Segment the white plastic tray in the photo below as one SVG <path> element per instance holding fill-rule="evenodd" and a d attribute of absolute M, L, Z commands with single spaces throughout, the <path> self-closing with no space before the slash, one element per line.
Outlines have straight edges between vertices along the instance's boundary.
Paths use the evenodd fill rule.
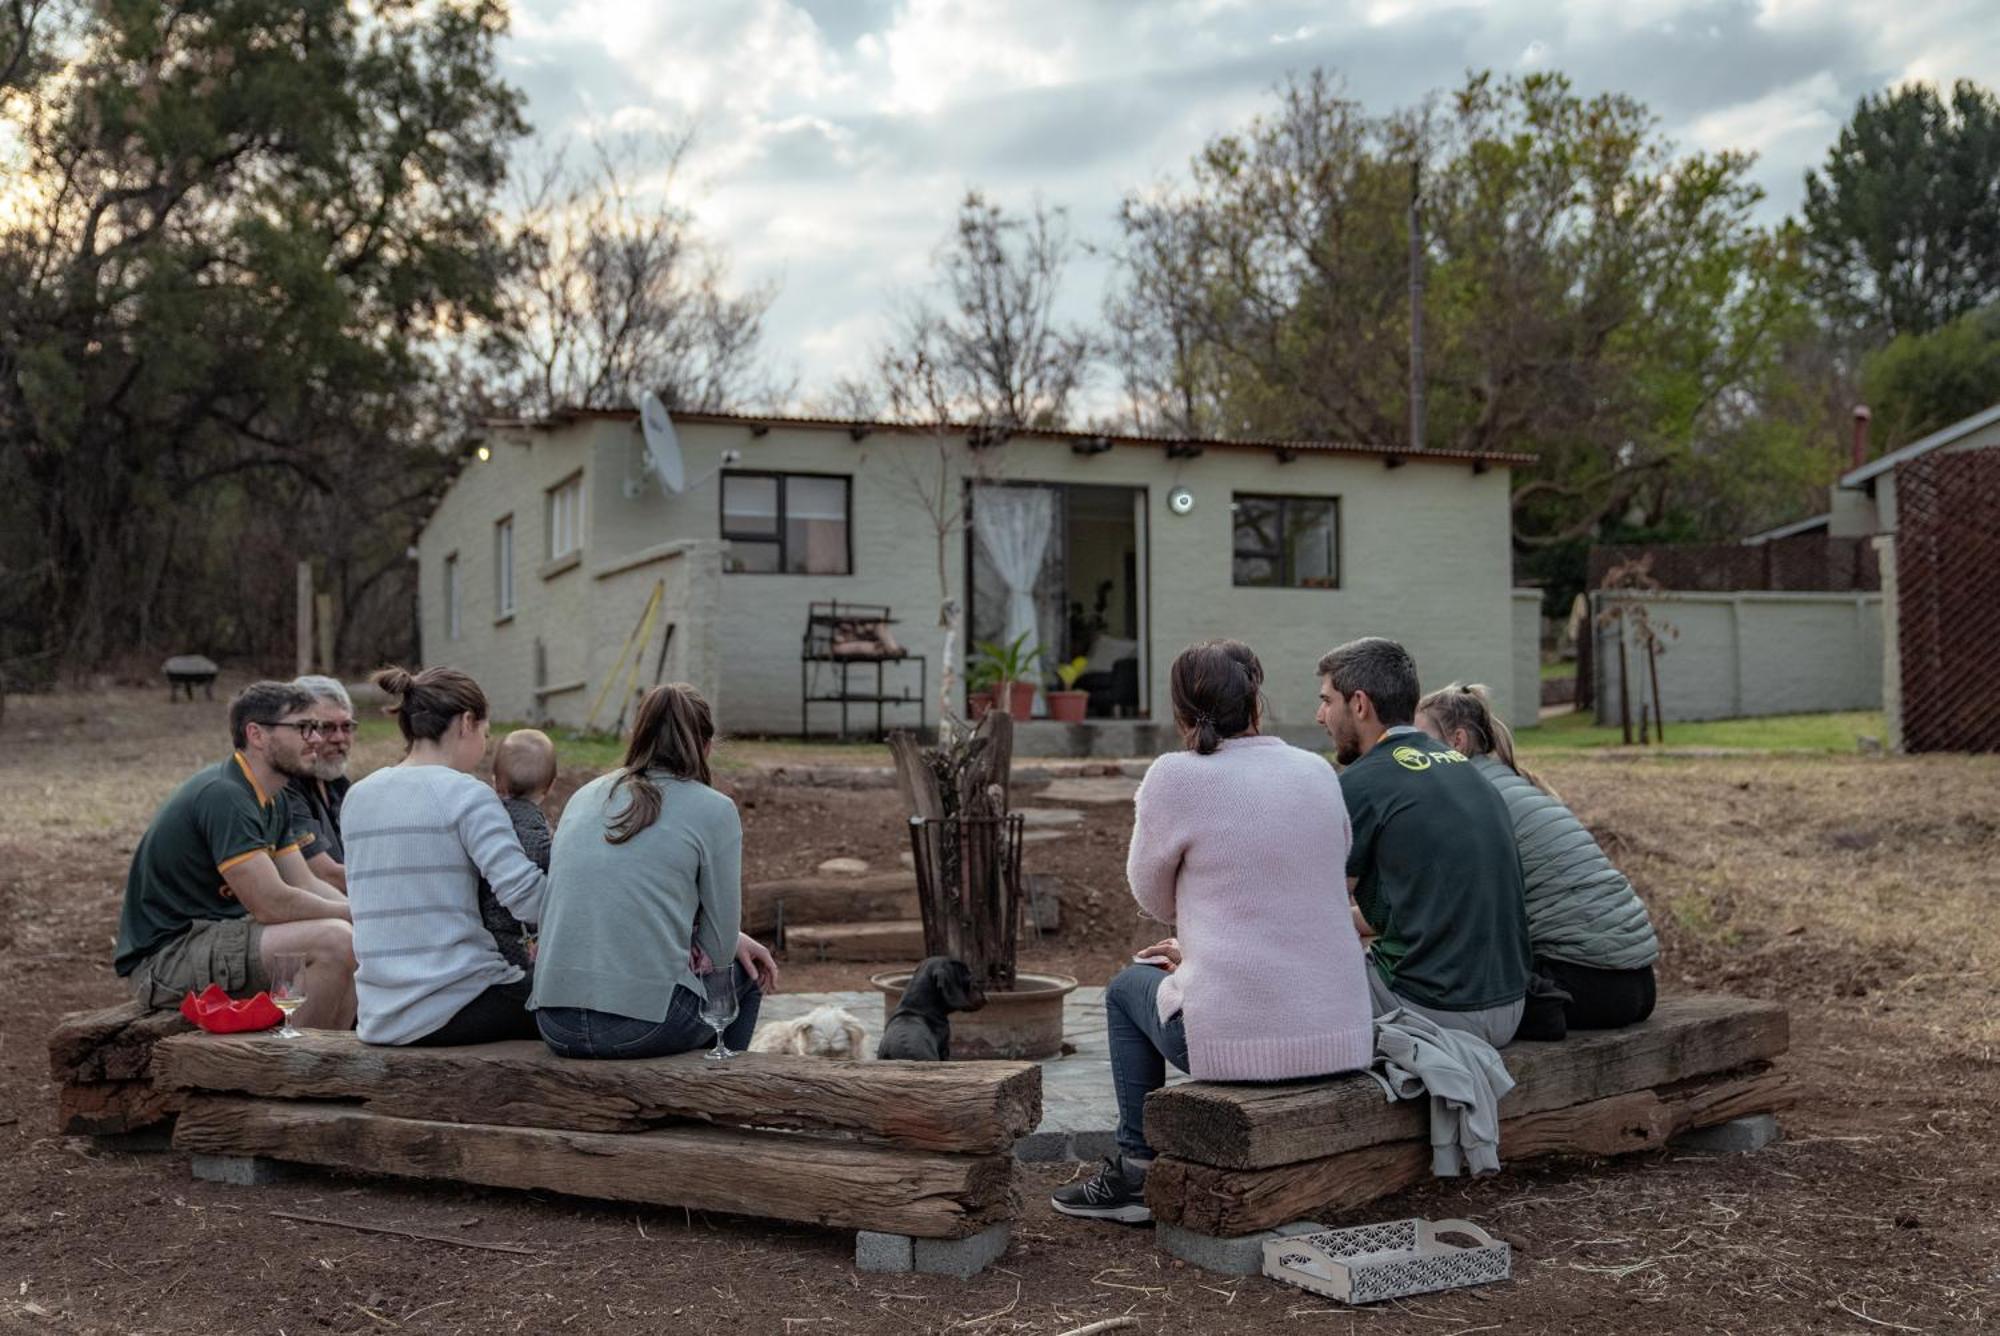
<path fill-rule="evenodd" d="M 1267 1241 L 1264 1247 L 1264 1275 L 1348 1304 L 1363 1304 L 1503 1280 L 1511 1276 L 1511 1249 L 1476 1225 L 1463 1220 L 1412 1219 L 1326 1231 Z M 1446 1243 L 1440 1235 L 1462 1235 L 1474 1241 L 1469 1247 Z"/>

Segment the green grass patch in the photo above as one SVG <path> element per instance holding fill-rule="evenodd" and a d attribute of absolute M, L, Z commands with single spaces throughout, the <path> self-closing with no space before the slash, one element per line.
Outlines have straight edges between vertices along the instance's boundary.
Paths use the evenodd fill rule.
<path fill-rule="evenodd" d="M 1884 716 L 1878 711 L 1855 711 L 1667 724 L 1665 746 L 1669 748 L 1715 748 L 1759 751 L 1854 752 L 1861 735 L 1886 740 Z M 1517 747 L 1524 752 L 1582 750 L 1623 746 L 1623 735 L 1619 726 L 1598 727 L 1589 712 L 1579 711 L 1545 717 L 1537 727 L 1521 730 L 1516 736 Z"/>
<path fill-rule="evenodd" d="M 1577 666 L 1574 660 L 1545 662 L 1540 665 L 1540 677 L 1543 681 L 1574 678 L 1577 673 Z"/>

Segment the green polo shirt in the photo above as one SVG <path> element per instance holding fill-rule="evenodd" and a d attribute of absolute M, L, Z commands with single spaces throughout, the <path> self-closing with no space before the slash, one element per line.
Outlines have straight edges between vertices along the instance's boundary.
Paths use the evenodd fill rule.
<path fill-rule="evenodd" d="M 1471 1011 L 1510 1004 L 1524 997 L 1531 963 L 1524 885 L 1511 819 L 1498 791 L 1463 755 L 1419 731 L 1392 732 L 1340 775 L 1353 833 L 1347 873 L 1358 880 L 1354 896 L 1366 920 L 1378 931 L 1370 956 L 1390 990 L 1420 1005 L 1444 1011 Z"/>
<path fill-rule="evenodd" d="M 118 976 L 128 976 L 142 959 L 195 921 L 238 918 L 247 912 L 228 889 L 222 873 L 251 857 L 297 849 L 284 792 L 265 794 L 254 780 L 241 753 L 198 772 L 177 789 L 159 809 L 134 852 L 127 879 L 114 964 Z"/>

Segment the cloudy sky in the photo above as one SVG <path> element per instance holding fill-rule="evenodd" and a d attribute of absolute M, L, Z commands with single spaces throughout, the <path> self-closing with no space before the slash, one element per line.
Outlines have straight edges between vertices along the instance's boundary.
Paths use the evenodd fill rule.
<path fill-rule="evenodd" d="M 1270 104 L 1272 86 L 1288 73 L 1326 66 L 1371 110 L 1387 110 L 1459 83 L 1469 68 L 1564 70 L 1586 92 L 1622 90 L 1649 104 L 1671 137 L 1690 146 L 1755 150 L 1773 217 L 1797 208 L 1803 171 L 1818 162 L 1859 96 L 1902 80 L 2000 76 L 2000 30 L 1991 0 L 1353 0 L 1309 5 L 1238 0 L 645 0 L 518 0 L 507 73 L 531 97 L 530 117 L 545 136 L 697 124 L 699 141 L 685 184 L 707 232 L 727 245 L 738 279 L 781 285 L 767 325 L 767 355 L 808 394 L 867 362 L 895 296 L 923 284 L 958 197 L 975 185 L 1012 208 L 1040 198 L 1068 209 L 1078 239 L 1110 241 L 1120 194 L 1182 173 L 1192 151 Z M 1079 316 L 1094 313 L 1106 281 L 1103 264 L 1085 258 L 1072 269 L 1066 299 Z"/>

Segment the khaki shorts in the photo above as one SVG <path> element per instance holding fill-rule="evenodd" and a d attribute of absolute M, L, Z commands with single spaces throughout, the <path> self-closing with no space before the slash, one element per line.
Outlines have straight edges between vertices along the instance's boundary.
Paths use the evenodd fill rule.
<path fill-rule="evenodd" d="M 269 988 L 269 980 L 260 958 L 261 924 L 247 917 L 216 920 L 197 920 L 178 936 L 170 939 L 138 963 L 129 977 L 136 1000 L 152 1009 L 175 1009 L 189 991 L 198 993 L 214 982 L 232 996 L 246 997 Z"/>

